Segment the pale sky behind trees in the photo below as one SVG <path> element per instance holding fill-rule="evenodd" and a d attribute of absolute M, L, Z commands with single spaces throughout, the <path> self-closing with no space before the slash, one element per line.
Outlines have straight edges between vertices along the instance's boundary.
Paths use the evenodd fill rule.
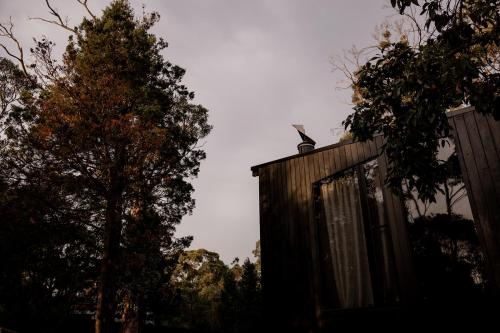
<path fill-rule="evenodd" d="M 202 162 L 200 176 L 194 181 L 196 205 L 193 215 L 185 217 L 178 227 L 178 235 L 194 235 L 193 248 L 205 248 L 219 253 L 227 264 L 235 257 L 250 257 L 259 235 L 258 178 L 251 177 L 250 166 L 294 154 L 300 138 L 291 124 L 304 124 L 307 134 L 314 139 L 319 147 L 337 142 L 341 132 L 341 122 L 351 111 L 350 90 L 339 90 L 341 75 L 332 72 L 331 57 L 354 45 L 362 47 L 374 44 L 372 34 L 376 26 L 395 13 L 385 0 L 148 0 L 139 1 L 131 0 L 137 15 L 141 15 L 143 2 L 147 12 L 155 10 L 161 14 L 161 20 L 152 31 L 170 42 L 164 57 L 187 70 L 184 83 L 196 93 L 196 102 L 208 108 L 213 131 L 205 140 L 206 160 Z M 40 21 L 30 21 L 28 17 L 50 18 L 44 0 L 0 0 L 0 20 L 5 23 L 11 16 L 15 26 L 14 30 L 27 52 L 33 45 L 32 36 L 39 39 L 44 35 L 57 44 L 58 56 L 66 46 L 68 33 L 62 29 Z M 78 25 L 86 11 L 74 0 L 51 0 L 52 5 L 70 20 L 70 25 Z M 109 1 L 88 0 L 88 5 L 97 15 Z"/>

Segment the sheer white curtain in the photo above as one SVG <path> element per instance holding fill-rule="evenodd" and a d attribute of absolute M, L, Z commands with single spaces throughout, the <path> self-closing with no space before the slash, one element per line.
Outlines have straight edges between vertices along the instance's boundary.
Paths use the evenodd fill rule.
<path fill-rule="evenodd" d="M 336 179 L 328 183 L 321 185 L 321 193 L 326 221 L 334 275 L 335 283 L 341 308 L 353 308 L 364 307 L 373 305 L 373 296 L 364 230 L 362 209 L 360 201 L 358 180 L 355 173 L 351 172 L 344 177 Z"/>

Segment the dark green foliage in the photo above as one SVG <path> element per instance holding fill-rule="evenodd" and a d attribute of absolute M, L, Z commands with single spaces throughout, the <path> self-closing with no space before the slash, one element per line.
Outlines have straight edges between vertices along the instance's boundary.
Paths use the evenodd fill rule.
<path fill-rule="evenodd" d="M 5 124 L 5 118 L 10 112 L 14 111 L 17 102 L 21 99 L 22 95 L 32 87 L 30 80 L 26 78 L 24 74 L 16 65 L 6 58 L 0 57 L 0 131 L 3 131 Z"/>
<path fill-rule="evenodd" d="M 224 332 L 254 332 L 262 330 L 262 304 L 260 284 L 260 279 L 255 264 L 250 262 L 248 257 L 241 267 L 242 269 L 241 277 L 237 280 L 234 270 L 228 270 L 225 275 L 224 280 L 223 289 L 221 293 L 220 308 L 221 327 Z"/>
<path fill-rule="evenodd" d="M 260 239 L 256 242 L 256 246 L 252 253 L 254 256 L 256 261 L 255 262 L 255 266 L 257 273 L 260 278 L 261 274 L 261 246 Z"/>
<path fill-rule="evenodd" d="M 227 270 L 224 276 L 223 284 L 223 288 L 221 292 L 220 307 L 221 329 L 225 332 L 235 332 L 237 326 L 240 313 L 239 304 L 240 306 L 240 297 L 237 284 L 236 277 L 232 270 Z"/>
<path fill-rule="evenodd" d="M 220 326 L 218 315 L 218 309 L 224 276 L 228 268 L 219 258 L 219 254 L 202 249 L 187 251 L 181 255 L 171 278 L 171 286 L 176 292 L 177 309 L 175 317 L 168 313 L 164 313 L 165 319 L 165 324 L 169 326 L 202 329 L 218 330 Z"/>
<path fill-rule="evenodd" d="M 46 332 L 58 331 L 66 323 L 74 318 L 77 312 L 91 310 L 94 306 L 94 282 L 97 277 L 97 250 L 94 246 L 90 232 L 83 226 L 77 224 L 47 207 L 38 197 L 43 194 L 49 200 L 57 200 L 53 193 L 47 192 L 40 193 L 41 188 L 22 186 L 11 189 L 3 186 L 0 190 L 0 325 L 21 331 L 42 330 Z"/>
<path fill-rule="evenodd" d="M 443 139 L 451 134 L 445 111 L 466 104 L 474 105 L 479 113 L 492 114 L 495 118 L 500 119 L 500 75 L 498 69 L 499 64 L 500 22 L 499 1 L 459 0 L 452 2 L 441 0 L 426 0 L 422 5 L 421 15 L 426 19 L 425 27 L 429 30 L 436 28 L 437 32 L 417 46 L 410 46 L 406 40 L 381 44 L 378 53 L 357 71 L 353 86 L 356 95 L 354 111 L 344 122 L 358 140 L 371 139 L 375 133 L 382 133 L 386 139 L 385 151 L 391 163 L 386 181 L 399 194 L 402 181 L 407 180 L 410 190 L 416 189 L 421 199 L 433 201 L 438 186 L 444 182 L 446 173 L 443 164 L 437 157 L 438 146 L 445 144 Z M 391 1 L 403 13 L 408 6 L 416 6 L 418 1 Z"/>
<path fill-rule="evenodd" d="M 202 249 L 184 252 L 180 257 L 178 264 L 172 275 L 170 283 L 170 289 L 175 291 L 170 303 L 164 310 L 158 321 L 159 324 L 170 327 L 209 331 L 236 332 L 252 332 L 259 331 L 262 323 L 260 278 L 254 264 L 247 259 L 241 267 L 237 260 L 233 261 L 232 267 L 228 267 L 219 259 L 218 254 Z"/>
<path fill-rule="evenodd" d="M 243 274 L 239 286 L 240 303 L 239 306 L 240 316 L 238 326 L 238 332 L 253 332 L 258 331 L 261 329 L 260 325 L 262 324 L 261 299 L 260 284 L 255 265 L 246 259 L 243 265 Z"/>
<path fill-rule="evenodd" d="M 137 316 L 138 322 L 143 323 L 147 321 L 157 322 L 163 312 L 168 311 L 172 290 L 165 287 L 169 282 L 179 257 L 183 254 L 184 249 L 191 243 L 192 237 L 174 238 L 175 227 L 161 222 L 161 218 L 145 203 L 143 208 L 139 210 L 132 216 L 128 216 L 124 234 L 120 272 L 121 272 L 118 282 L 118 291 L 120 302 L 120 312 L 123 316 L 132 315 Z M 136 309 L 131 312 L 130 307 Z"/>
<path fill-rule="evenodd" d="M 475 302 L 484 301 L 484 289 L 487 283 L 484 273 L 484 260 L 479 244 L 473 222 L 456 215 L 440 214 L 433 216 L 423 216 L 410 223 L 410 234 L 420 291 L 425 302 L 434 303 L 464 304 L 470 306 Z"/>

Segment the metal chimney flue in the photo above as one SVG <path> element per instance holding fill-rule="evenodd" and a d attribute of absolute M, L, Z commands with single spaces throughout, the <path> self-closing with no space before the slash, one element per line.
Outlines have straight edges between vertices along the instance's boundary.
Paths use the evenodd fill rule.
<path fill-rule="evenodd" d="M 292 125 L 298 132 L 301 137 L 303 141 L 297 145 L 298 150 L 300 154 L 308 152 L 314 150 L 316 142 L 305 134 L 305 130 L 303 125 Z"/>

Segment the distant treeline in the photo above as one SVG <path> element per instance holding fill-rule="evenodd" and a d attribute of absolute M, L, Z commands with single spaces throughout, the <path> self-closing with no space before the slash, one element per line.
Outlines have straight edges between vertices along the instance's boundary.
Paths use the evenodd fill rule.
<path fill-rule="evenodd" d="M 59 240 L 69 234 L 72 230 L 58 230 L 56 225 L 32 223 L 28 215 L 17 211 L 15 215 L 6 216 L 9 211 L 4 204 L 0 211 L 2 221 L 0 235 L 0 326 L 23 332 L 93 332 L 96 297 L 96 283 L 98 276 L 94 254 L 67 246 L 59 246 Z M 125 287 L 120 293 L 121 297 L 115 317 L 115 332 L 122 332 L 249 332 L 258 331 L 262 322 L 259 242 L 257 244 L 255 264 L 247 258 L 241 265 L 237 257 L 230 265 L 226 265 L 217 254 L 204 249 L 179 251 L 172 257 L 163 257 L 160 269 L 143 274 L 143 286 L 135 280 L 135 288 L 142 288 L 155 280 L 157 288 L 146 293 L 139 313 L 127 311 L 131 305 L 124 293 Z M 120 277 L 122 285 L 126 286 L 132 272 L 123 271 Z"/>

